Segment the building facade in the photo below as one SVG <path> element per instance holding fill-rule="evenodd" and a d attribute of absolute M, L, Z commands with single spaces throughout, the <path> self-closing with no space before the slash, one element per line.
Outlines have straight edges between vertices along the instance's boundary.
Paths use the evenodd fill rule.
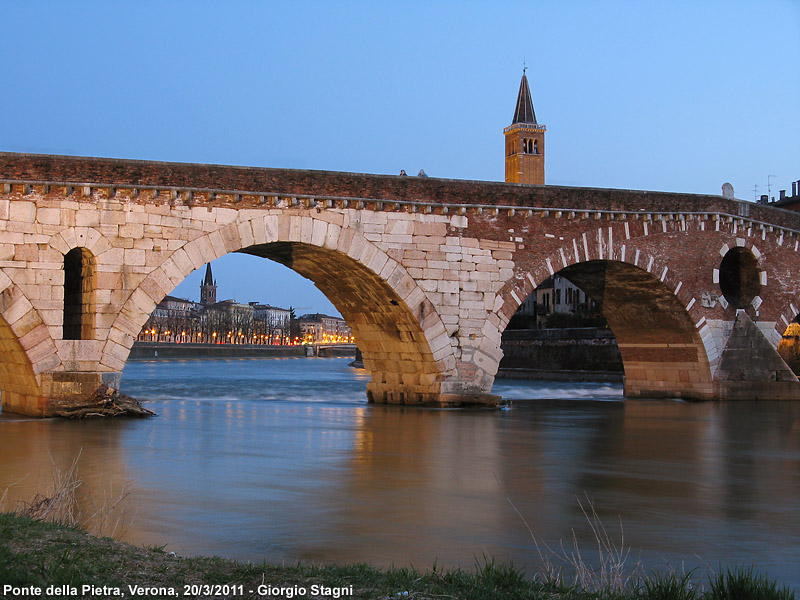
<path fill-rule="evenodd" d="M 253 307 L 253 316 L 258 335 L 267 339 L 266 343 L 279 344 L 285 344 L 289 343 L 291 324 L 291 310 L 255 302 L 248 303 Z"/>
<path fill-rule="evenodd" d="M 543 282 L 528 298 L 535 296 L 536 310 L 536 323 L 539 328 L 545 327 L 550 316 L 555 314 L 562 315 L 589 315 L 597 312 L 598 308 L 596 304 L 586 293 L 563 276 L 554 275 Z"/>
<path fill-rule="evenodd" d="M 553 315 L 568 316 L 576 317 L 576 323 L 581 318 L 594 315 L 599 312 L 599 307 L 584 291 L 561 275 L 554 275 L 544 281 L 524 300 L 515 313 L 517 328 L 535 327 L 540 328 L 548 327 Z"/>
<path fill-rule="evenodd" d="M 200 303 L 167 295 L 155 308 L 138 336 L 138 340 L 176 343 L 251 344 L 281 344 L 300 343 L 290 338 L 291 324 L 291 310 L 256 302 L 243 304 L 230 299 L 217 302 L 217 283 L 212 274 L 211 265 L 207 264 L 205 275 L 200 286 Z M 333 339 L 336 328 L 327 322 L 319 334 L 320 339 Z"/>
<path fill-rule="evenodd" d="M 779 190 L 779 197 L 778 201 L 772 203 L 772 205 L 777 207 L 800 212 L 800 180 L 791 182 L 791 196 L 786 196 L 786 190 Z"/>
<path fill-rule="evenodd" d="M 350 328 L 342 318 L 318 313 L 303 315 L 297 319 L 301 336 L 301 341 L 307 343 L 353 343 L 354 341 Z"/>

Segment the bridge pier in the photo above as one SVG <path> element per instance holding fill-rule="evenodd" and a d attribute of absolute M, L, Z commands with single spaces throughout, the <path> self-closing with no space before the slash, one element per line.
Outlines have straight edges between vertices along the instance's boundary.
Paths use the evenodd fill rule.
<path fill-rule="evenodd" d="M 692 361 L 658 361 L 636 360 L 636 352 L 642 348 L 620 348 L 625 367 L 624 396 L 630 398 L 677 398 L 700 401 L 720 399 L 707 375 L 707 371 Z M 675 348 L 667 348 L 665 343 L 662 348 L 657 345 L 651 345 L 646 349 L 654 353 L 663 352 L 674 352 Z"/>
<path fill-rule="evenodd" d="M 7 412 L 47 418 L 62 409 L 73 407 L 89 400 L 101 387 L 106 386 L 114 390 L 119 390 L 121 373 L 107 372 L 89 372 L 58 371 L 41 373 L 33 385 L 27 385 L 22 391 L 6 384 L 2 390 L 2 411 Z"/>
<path fill-rule="evenodd" d="M 121 372 L 97 372 L 57 371 L 59 372 L 42 373 L 41 378 L 41 386 L 42 394 L 47 400 L 45 407 L 45 412 L 48 416 L 62 409 L 73 407 L 89 400 L 101 387 L 106 386 L 113 390 L 119 390 L 121 379 Z"/>
<path fill-rule="evenodd" d="M 769 341 L 744 310 L 738 310 L 715 374 L 715 396 L 720 399 L 729 400 L 800 400 L 800 381 Z"/>
<path fill-rule="evenodd" d="M 500 396 L 485 392 L 464 390 L 456 391 L 457 386 L 435 385 L 422 386 L 418 385 L 392 385 L 373 381 L 367 384 L 367 395 L 369 403 L 437 407 L 441 408 L 464 407 L 494 407 L 499 406 L 502 400 Z M 442 389 L 452 389 L 448 393 Z"/>
<path fill-rule="evenodd" d="M 444 408 L 467 407 L 495 407 L 500 405 L 502 398 L 497 395 L 482 393 L 445 393 L 429 391 L 425 392 L 394 388 L 379 389 L 380 387 L 368 383 L 367 392 L 368 402 L 378 404 L 388 404 L 412 406 L 422 406 Z"/>

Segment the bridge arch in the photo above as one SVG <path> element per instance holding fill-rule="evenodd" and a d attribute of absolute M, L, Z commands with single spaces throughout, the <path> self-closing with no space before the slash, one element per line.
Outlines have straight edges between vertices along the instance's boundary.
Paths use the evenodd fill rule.
<path fill-rule="evenodd" d="M 689 290 L 685 290 L 675 270 L 661 258 L 639 250 L 622 247 L 610 248 L 605 257 L 586 259 L 569 247 L 563 247 L 540 261 L 526 274 L 500 291 L 503 302 L 503 328 L 523 300 L 546 278 L 555 274 L 563 275 L 600 304 L 602 313 L 616 337 L 625 370 L 625 395 L 629 397 L 677 397 L 700 400 L 713 399 L 714 393 L 712 361 L 718 360 L 713 340 L 702 336 L 696 324 L 700 317 L 692 312 L 699 308 Z"/>
<path fill-rule="evenodd" d="M 5 411 L 41 416 L 45 414 L 47 401 L 43 396 L 43 392 L 47 393 L 52 389 L 51 378 L 45 374 L 43 382 L 43 373 L 57 367 L 60 363 L 53 340 L 47 327 L 36 309 L 20 287 L 13 283 L 5 272 L 0 269 L 0 403 Z"/>
<path fill-rule="evenodd" d="M 337 308 L 354 332 L 372 380 L 368 385 L 368 398 L 375 402 L 410 404 L 448 403 L 442 383 L 457 375 L 449 337 L 438 313 L 416 282 L 399 262 L 367 239 L 354 227 L 345 226 L 341 215 L 322 214 L 316 215 L 270 215 L 255 211 L 250 215 L 194 239 L 172 253 L 133 290 L 111 327 L 100 361 L 104 368 L 116 371 L 122 370 L 133 342 L 158 302 L 196 269 L 228 253 L 241 252 L 275 260 L 313 281 Z"/>

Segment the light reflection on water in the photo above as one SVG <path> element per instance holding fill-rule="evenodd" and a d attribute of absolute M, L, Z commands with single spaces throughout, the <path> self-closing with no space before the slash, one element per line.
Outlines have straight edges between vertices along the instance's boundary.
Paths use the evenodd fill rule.
<path fill-rule="evenodd" d="M 516 509 L 541 539 L 551 545 L 571 539 L 573 527 L 586 557 L 591 558 L 594 544 L 577 500 L 589 498 L 612 535 L 624 526 L 625 542 L 650 566 L 700 564 L 693 552 L 714 567 L 720 562 L 753 563 L 799 588 L 800 540 L 800 406 L 796 403 L 689 404 L 675 401 L 621 401 L 621 388 L 615 384 L 497 381 L 494 392 L 513 400 L 510 410 L 431 410 L 365 404 L 365 373 L 348 368 L 346 359 L 297 359 L 130 362 L 123 375 L 123 391 L 149 401 L 159 418 L 141 421 L 69 422 L 2 417 L 2 486 L 25 477 L 13 493 L 28 494 L 49 477 L 53 462 L 68 463 L 81 451 L 81 473 L 90 489 L 131 482 L 134 515 L 125 537 L 137 543 L 160 544 L 184 554 L 216 554 L 246 560 L 364 561 L 380 565 L 472 565 L 483 553 L 536 569 L 537 551 Z"/>

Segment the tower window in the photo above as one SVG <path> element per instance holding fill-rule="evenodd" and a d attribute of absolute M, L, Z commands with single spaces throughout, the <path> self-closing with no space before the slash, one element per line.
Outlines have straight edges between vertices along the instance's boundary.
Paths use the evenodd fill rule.
<path fill-rule="evenodd" d="M 534 140 L 533 143 L 533 154 L 539 154 L 538 145 L 538 140 Z"/>

